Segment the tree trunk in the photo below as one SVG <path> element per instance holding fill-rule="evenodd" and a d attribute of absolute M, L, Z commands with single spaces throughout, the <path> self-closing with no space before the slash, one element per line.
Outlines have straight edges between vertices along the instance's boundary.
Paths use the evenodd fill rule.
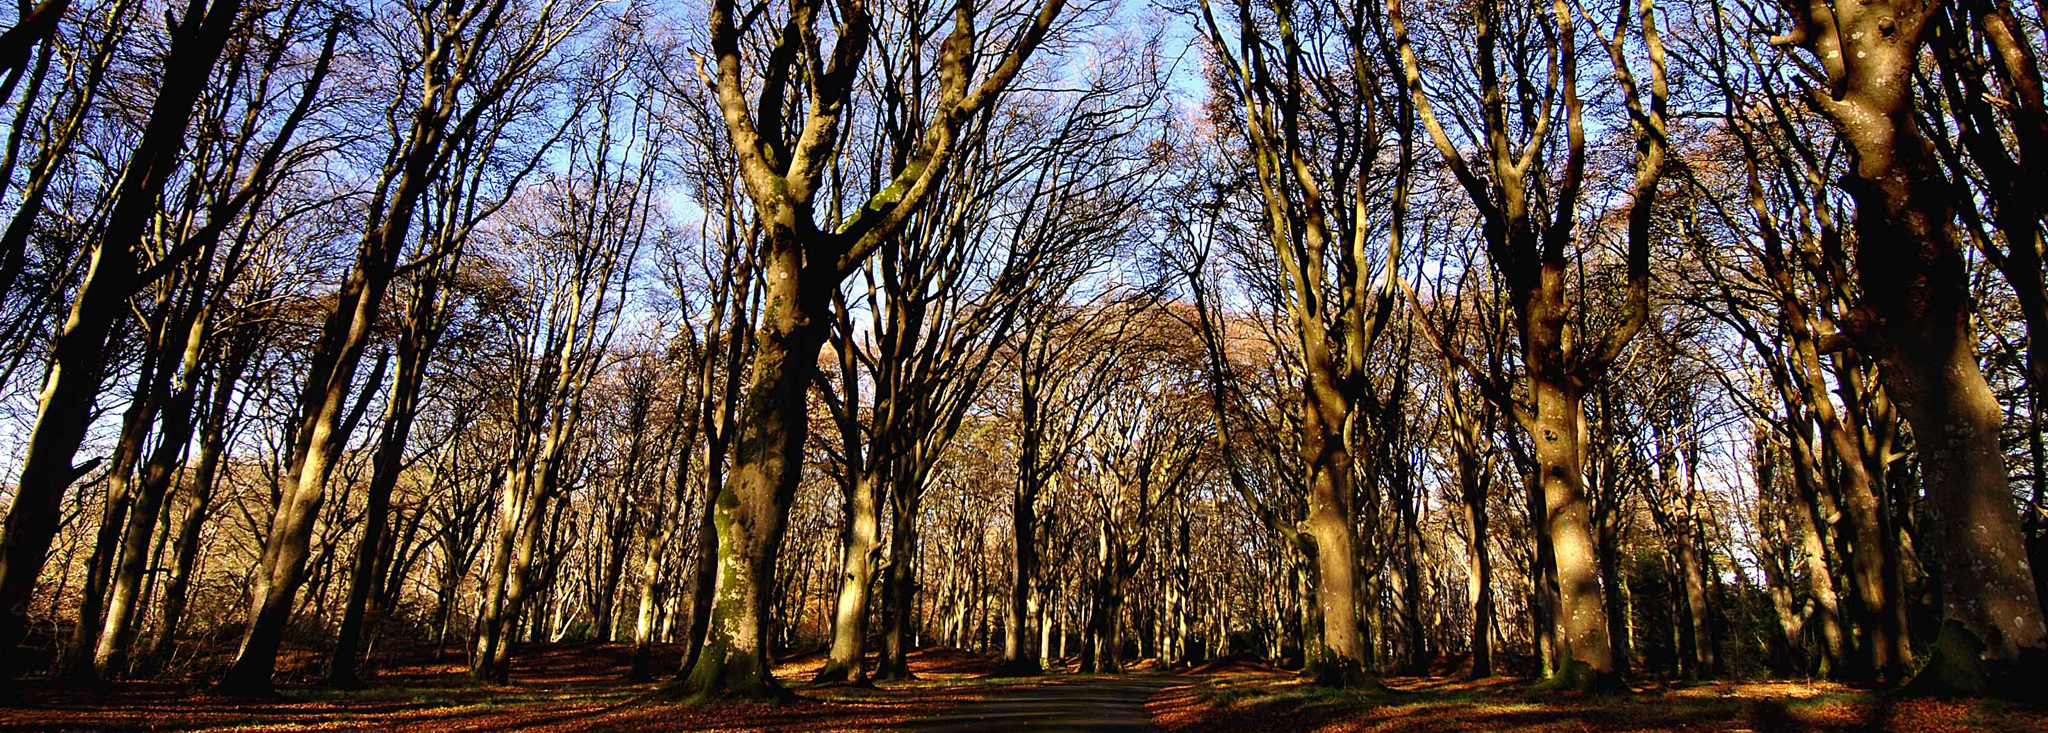
<path fill-rule="evenodd" d="M 1537 409 L 1534 443 L 1544 505 L 1545 523 L 1555 564 L 1558 597 L 1554 620 L 1562 640 L 1555 680 L 1565 687 L 1594 691 L 1621 690 L 1621 671 L 1616 667 L 1608 634 L 1605 604 L 1598 574 L 1598 562 L 1593 537 L 1590 502 L 1584 490 L 1579 442 L 1580 400 L 1575 390 L 1544 373 L 1539 362 L 1530 364 L 1530 382 Z M 1531 355 L 1541 347 L 1530 346 Z"/>
<path fill-rule="evenodd" d="M 1405 636 L 1407 673 L 1417 675 L 1426 673 L 1432 660 L 1424 617 L 1424 603 L 1426 591 L 1423 578 L 1422 537 L 1419 525 L 1416 490 L 1405 476 L 1396 491 L 1399 502 L 1399 518 L 1402 535 L 1401 580 L 1401 619 Z"/>
<path fill-rule="evenodd" d="M 766 249 L 764 302 L 731 475 L 712 506 L 719 548 L 718 579 L 706 640 L 690 672 L 670 690 L 700 696 L 785 697 L 786 691 L 772 677 L 767 659 L 769 604 L 775 573 L 775 561 L 801 475 L 804 443 L 808 430 L 808 392 L 826 334 L 830 294 L 818 272 L 804 273 L 803 250 L 787 230 L 772 235 Z M 805 288 L 806 275 L 815 282 Z"/>
<path fill-rule="evenodd" d="M 225 451 L 230 403 L 248 361 L 247 353 L 230 354 L 216 377 L 199 440 L 198 458 L 186 492 L 185 509 L 179 514 L 172 543 L 170 575 L 164 586 L 161 613 L 155 635 L 144 657 L 137 663 L 137 672 L 147 675 L 156 672 L 170 659 L 174 651 L 177 632 L 185 611 L 193 573 L 197 563 L 201 532 L 210 509 L 221 459 Z"/>
<path fill-rule="evenodd" d="M 916 678 L 907 665 L 907 654 L 914 642 L 912 625 L 916 622 L 916 561 L 918 549 L 918 535 L 916 531 L 919 497 L 914 487 L 899 485 L 891 496 L 892 516 L 889 559 L 884 572 L 881 616 L 883 648 L 875 679 L 906 680 Z"/>
<path fill-rule="evenodd" d="M 1692 653 L 1687 665 L 1690 676 L 1697 680 L 1713 677 L 1715 650 L 1708 617 L 1708 595 L 1705 576 L 1694 542 L 1693 534 L 1690 530 L 1678 533 L 1675 551 L 1684 585 L 1688 637 L 1692 640 L 1691 649 Z M 1690 521 L 1682 517 L 1678 521 Z"/>
<path fill-rule="evenodd" d="M 1018 482 L 1012 498 L 1012 573 L 1005 607 L 1006 635 L 1000 674 L 1012 676 L 1029 676 L 1041 673 L 1043 646 L 1034 651 L 1027 642 L 1025 633 L 1029 607 L 1034 599 L 1034 582 L 1038 569 L 1036 505 L 1040 491 L 1039 458 L 1040 437 L 1028 428 L 1021 437 L 1018 464 Z M 1031 413 L 1037 409 L 1037 396 L 1027 389 L 1020 397 L 1027 411 L 1022 423 L 1028 426 L 1039 425 Z"/>
<path fill-rule="evenodd" d="M 605 643 L 613 640 L 617 613 L 617 595 L 624 578 L 624 571 L 629 557 L 632 517 L 630 512 L 617 521 L 624 527 L 614 528 L 615 536 L 623 539 L 611 543 L 610 552 L 606 555 L 600 580 L 593 592 L 596 596 L 591 604 L 592 622 L 592 642 Z"/>
<path fill-rule="evenodd" d="M 1940 568 L 1943 630 L 1915 687 L 1938 692 L 2029 694 L 2025 687 L 2048 661 L 2048 630 L 2026 558 L 1999 441 L 2000 410 L 1977 362 L 1963 245 L 1954 226 L 1955 194 L 1927 139 L 1919 131 L 1912 90 L 1923 46 L 1941 4 L 1876 3 L 1845 8 L 1817 2 L 1796 9 L 1798 26 L 1788 38 L 1829 61 L 1827 92 L 1811 94 L 1813 105 L 1831 118 L 1849 150 L 1851 167 L 1842 184 L 1856 203 L 1856 268 L 1863 300 L 1849 332 L 1879 360 L 1886 389 L 1914 430 L 1929 515 L 1929 549 Z M 1839 61 L 1854 54 L 1854 65 Z"/>
<path fill-rule="evenodd" d="M 1459 481 L 1470 537 L 1467 555 L 1467 598 L 1473 621 L 1470 637 L 1471 661 L 1469 676 L 1475 679 L 1490 677 L 1493 673 L 1491 628 L 1494 622 L 1494 610 L 1490 548 L 1488 541 L 1487 489 L 1476 449 L 1476 441 L 1466 442 L 1461 432 L 1457 437 Z"/>
<path fill-rule="evenodd" d="M 159 371 L 171 369 L 152 356 L 146 357 L 128 408 L 125 412 L 119 440 L 112 455 L 101 521 L 93 535 L 93 549 L 88 558 L 79 604 L 74 617 L 71 641 L 58 673 L 68 684 L 93 685 L 101 680 L 94 656 L 103 633 L 107 596 L 115 564 L 123 548 L 121 538 L 137 483 L 135 474 L 163 391 Z"/>
<path fill-rule="evenodd" d="M 719 548 L 722 541 L 717 533 L 714 505 L 723 491 L 722 472 L 718 470 L 719 458 L 723 455 L 725 441 L 715 436 L 710 442 L 704 486 L 695 534 L 696 540 L 692 556 L 690 598 L 690 617 L 686 633 L 684 659 L 675 676 L 679 679 L 694 667 L 708 633 L 718 568 Z"/>
<path fill-rule="evenodd" d="M 194 408 L 198 393 L 199 350 L 208 332 L 204 312 L 194 314 L 198 321 L 186 324 L 181 352 L 182 378 L 161 411 L 162 425 L 159 443 L 142 469 L 141 481 L 133 500 L 107 610 L 105 629 L 99 638 L 93 661 L 101 677 L 125 673 L 136 633 L 135 621 L 149 555 L 163 501 L 170 489 L 195 428 Z"/>
<path fill-rule="evenodd" d="M 492 569 L 487 579 L 485 612 L 478 620 L 478 636 L 475 656 L 471 660 L 471 672 L 477 679 L 497 684 L 508 684 L 510 647 L 516 638 L 523 607 L 536 583 L 532 576 L 533 560 L 549 510 L 559 441 L 552 438 L 532 466 L 516 468 L 513 478 L 507 482 L 500 517 L 500 529 L 494 550 Z"/>
<path fill-rule="evenodd" d="M 410 163 L 389 211 L 369 233 L 324 325 L 300 399 L 297 420 L 291 427 L 292 456 L 253 580 L 248 626 L 234 662 L 215 689 L 226 694 L 269 695 L 279 647 L 300 585 L 304 582 L 312 532 L 325 500 L 326 484 L 354 421 L 345 421 L 345 408 L 394 266 L 398 248 L 411 221 L 414 207 L 427 182 L 426 159 Z"/>
<path fill-rule="evenodd" d="M 831 644 L 826 663 L 813 681 L 860 685 L 867 683 L 865 643 L 868 627 L 870 596 L 875 584 L 883 543 L 880 533 L 880 495 L 884 480 L 877 466 L 870 465 L 857 479 L 849 498 L 847 517 L 848 524 L 842 548 L 843 565 L 836 602 Z"/>
<path fill-rule="evenodd" d="M 121 173 L 106 224 L 69 313 L 52 346 L 52 361 L 38 400 L 36 422 L 29 435 L 15 495 L 0 536 L 0 660 L 0 679 L 11 679 L 21 672 L 15 665 L 27 656 L 14 652 L 26 632 L 28 605 L 58 526 L 60 504 L 68 486 L 94 467 L 71 465 L 94 415 L 92 409 L 105 374 L 107 341 L 128 311 L 128 299 L 141 284 L 134 251 L 153 219 L 163 187 L 177 169 L 191 115 L 241 13 L 240 0 L 218 0 L 209 5 L 189 0 L 173 32 L 163 77 L 141 137 Z"/>
<path fill-rule="evenodd" d="M 657 537 L 648 537 L 647 548 L 640 565 L 640 573 L 636 596 L 638 600 L 634 629 L 634 650 L 626 677 L 633 681 L 649 681 L 652 677 L 652 646 L 656 631 L 656 620 L 661 567 L 661 556 L 671 540 L 671 531 L 665 531 Z"/>
<path fill-rule="evenodd" d="M 419 406 L 419 393 L 433 344 L 433 323 L 436 295 L 431 285 L 416 297 L 409 331 L 399 352 L 397 370 L 388 399 L 384 424 L 372 462 L 372 475 L 366 490 L 366 504 L 362 534 L 357 544 L 343 616 L 329 665 L 327 684 L 340 688 L 354 688 L 363 685 L 361 651 L 371 592 L 377 584 L 376 562 L 382 548 L 389 518 L 391 498 L 404 462 L 404 453 Z"/>
<path fill-rule="evenodd" d="M 1610 517 L 1600 523 L 1599 569 L 1602 585 L 1608 591 L 1603 595 L 1607 624 L 1607 634 L 1617 669 L 1628 670 L 1631 664 L 1631 649 L 1629 631 L 1629 615 L 1623 591 L 1625 580 L 1622 574 L 1618 520 Z"/>
<path fill-rule="evenodd" d="M 1314 571 L 1314 609 L 1320 613 L 1319 646 L 1310 673 L 1320 684 L 1334 686 L 1362 685 L 1371 682 L 1365 663 L 1365 647 L 1358 623 L 1356 548 L 1355 530 L 1349 508 L 1352 497 L 1352 460 L 1338 427 L 1341 417 L 1333 419 L 1315 397 L 1318 385 L 1310 385 L 1300 450 L 1307 470 L 1308 508 L 1303 535 L 1311 540 Z"/>
<path fill-rule="evenodd" d="M 1795 470 L 1794 485 L 1800 493 L 1801 516 L 1794 520 L 1799 527 L 1801 552 L 1807 569 L 1808 583 L 1814 606 L 1814 621 L 1818 623 L 1822 643 L 1821 674 L 1828 676 L 1845 672 L 1845 640 L 1842 628 L 1840 604 L 1835 587 L 1834 573 L 1828 561 L 1828 545 L 1821 533 L 1829 513 L 1823 505 L 1826 500 L 1820 492 L 1820 473 L 1810 444 L 1802 437 L 1789 441 Z"/>

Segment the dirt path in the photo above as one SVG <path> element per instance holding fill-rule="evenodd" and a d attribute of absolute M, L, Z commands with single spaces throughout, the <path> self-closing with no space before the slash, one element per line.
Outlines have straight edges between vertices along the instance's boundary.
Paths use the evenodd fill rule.
<path fill-rule="evenodd" d="M 1145 703 L 1164 688 L 1187 682 L 1184 678 L 1151 675 L 1120 677 L 1047 677 L 1029 688 L 1003 692 L 985 700 L 958 704 L 932 718 L 904 726 L 901 730 L 911 733 L 1140 733 L 1155 730 Z"/>

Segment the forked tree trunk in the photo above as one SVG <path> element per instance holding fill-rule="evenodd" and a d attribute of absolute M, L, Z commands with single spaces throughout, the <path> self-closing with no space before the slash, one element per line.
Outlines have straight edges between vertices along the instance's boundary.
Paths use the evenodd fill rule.
<path fill-rule="evenodd" d="M 162 592 L 162 609 L 154 635 L 143 658 L 136 665 L 139 673 L 151 674 L 161 669 L 173 655 L 178 630 L 185 612 L 193 573 L 197 563 L 201 532 L 211 508 L 216 479 L 226 445 L 230 403 L 248 361 L 248 355 L 238 346 L 231 346 L 232 351 L 217 374 L 199 437 L 197 462 L 189 482 L 183 511 L 179 513 L 171 542 L 169 575 Z"/>
<path fill-rule="evenodd" d="M 350 583 L 335 646 L 330 659 L 327 684 L 344 689 L 362 685 L 361 673 L 363 640 L 371 593 L 377 582 L 376 564 L 387 530 L 392 494 L 403 466 L 404 453 L 419 406 L 419 393 L 433 345 L 434 313 L 435 288 L 430 286 L 413 304 L 413 319 L 399 353 L 397 370 L 386 408 L 385 424 L 381 430 L 368 486 L 362 533 L 351 568 Z"/>
<path fill-rule="evenodd" d="M 70 644 L 60 665 L 59 675 L 67 684 L 89 686 L 101 681 L 93 658 L 103 630 L 104 612 L 114 564 L 121 550 L 121 535 L 137 485 L 135 474 L 162 394 L 159 370 L 168 371 L 170 367 L 157 363 L 155 355 L 145 358 L 136 388 L 124 416 L 119 440 L 113 452 L 100 522 L 93 535 L 93 549 L 87 560 L 79 604 L 74 614 Z"/>
<path fill-rule="evenodd" d="M 305 581 L 313 530 L 326 498 L 325 487 L 352 424 L 344 424 L 350 395 L 397 257 L 397 248 L 411 222 L 417 200 L 427 184 L 427 160 L 416 150 L 392 200 L 392 209 L 367 233 L 365 242 L 324 323 L 312 366 L 299 398 L 299 418 L 291 428 L 292 456 L 252 582 L 249 618 L 236 658 L 215 689 L 226 694 L 269 695 L 281 640 L 301 584 Z"/>
<path fill-rule="evenodd" d="M 471 659 L 471 674 L 478 679 L 497 684 L 508 683 L 510 648 L 515 639 L 525 605 L 538 581 L 533 575 L 534 559 L 550 510 L 561 446 L 566 440 L 568 431 L 558 426 L 530 467 L 515 467 L 513 479 L 507 481 L 491 570 L 486 581 L 486 607 L 478 621 L 476 654 Z"/>

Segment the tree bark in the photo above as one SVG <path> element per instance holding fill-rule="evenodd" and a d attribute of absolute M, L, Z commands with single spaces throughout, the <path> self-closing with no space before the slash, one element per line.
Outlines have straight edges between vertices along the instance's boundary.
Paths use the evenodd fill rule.
<path fill-rule="evenodd" d="M 1530 380 L 1537 410 L 1534 440 L 1540 490 L 1544 501 L 1544 523 L 1550 539 L 1557 580 L 1557 603 L 1555 621 L 1562 641 L 1557 672 L 1557 683 L 1571 688 L 1606 691 L 1621 689 L 1621 671 L 1616 667 L 1608 632 L 1604 596 L 1600 583 L 1591 522 L 1591 507 L 1583 486 L 1579 440 L 1580 396 L 1572 387 L 1544 374 L 1537 346 L 1524 353 L 1530 364 Z M 1532 309 L 1547 316 L 1558 312 L 1548 308 Z"/>
<path fill-rule="evenodd" d="M 1998 439 L 2002 415 L 1976 359 L 1963 245 L 1951 222 L 1956 210 L 1948 180 L 1914 119 L 1913 75 L 1938 4 L 1907 6 L 1885 1 L 1845 8 L 1812 1 L 1795 7 L 1795 29 L 1782 40 L 1801 45 L 1823 61 L 1830 88 L 1809 95 L 1848 145 L 1851 165 L 1843 184 L 1856 204 L 1856 268 L 1864 299 L 1850 333 L 1878 358 L 1886 390 L 1913 428 L 1927 498 L 1929 549 L 1940 567 L 1943 628 L 1915 688 L 1937 692 L 2018 694 L 2017 686 L 2048 662 L 2048 627 L 2034 585 Z"/>
<path fill-rule="evenodd" d="M 696 696 L 782 697 L 787 694 L 770 672 L 768 660 L 768 602 L 774 579 L 775 563 L 802 468 L 802 448 L 808 432 L 808 391 L 825 337 L 829 292 L 817 283 L 817 274 L 805 278 L 803 251 L 788 229 L 772 232 L 764 250 L 765 289 L 752 367 L 749 373 L 732 472 L 710 508 L 718 540 L 717 584 L 706 639 L 693 667 L 680 682 L 680 690 Z"/>
<path fill-rule="evenodd" d="M 827 661 L 813 681 L 860 685 L 867 682 L 865 643 L 867 637 L 870 599 L 879 568 L 878 559 L 884 547 L 880 523 L 880 495 L 884 479 L 871 465 L 855 481 L 854 489 L 848 493 L 847 527 L 842 548 L 843 565 L 836 599 L 832 638 Z"/>

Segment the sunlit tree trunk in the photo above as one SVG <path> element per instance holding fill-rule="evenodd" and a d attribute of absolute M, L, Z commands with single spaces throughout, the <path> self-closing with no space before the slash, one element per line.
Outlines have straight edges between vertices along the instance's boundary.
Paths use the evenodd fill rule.
<path fill-rule="evenodd" d="M 842 553 L 843 561 L 833 620 L 833 632 L 826 665 L 817 675 L 817 680 L 858 684 L 866 682 L 865 651 L 871 593 L 879 568 L 880 553 L 884 548 L 884 539 L 881 535 L 881 492 L 884 480 L 876 471 L 868 470 L 854 480 L 856 486 L 848 493 L 849 505 Z"/>
<path fill-rule="evenodd" d="M 830 294 L 817 285 L 801 289 L 803 255 L 786 223 L 768 222 L 770 232 L 765 246 L 763 302 L 731 473 L 709 508 L 717 536 L 716 588 L 703 649 L 681 683 L 693 693 L 769 697 L 780 693 L 769 669 L 767 624 L 776 557 L 802 467 L 802 446 L 808 430 L 807 401 L 809 386 L 826 333 L 825 313 Z"/>
<path fill-rule="evenodd" d="M 126 673 L 136 631 L 136 620 L 146 568 L 161 509 L 196 426 L 195 404 L 199 396 L 202 346 L 210 332 L 210 314 L 200 310 L 183 322 L 173 321 L 168 327 L 183 332 L 181 337 L 169 341 L 163 351 L 180 365 L 177 384 L 168 386 L 161 412 L 162 422 L 158 444 L 143 467 L 122 538 L 120 559 L 111 582 L 104 631 L 99 634 L 92 664 L 101 678 Z"/>

